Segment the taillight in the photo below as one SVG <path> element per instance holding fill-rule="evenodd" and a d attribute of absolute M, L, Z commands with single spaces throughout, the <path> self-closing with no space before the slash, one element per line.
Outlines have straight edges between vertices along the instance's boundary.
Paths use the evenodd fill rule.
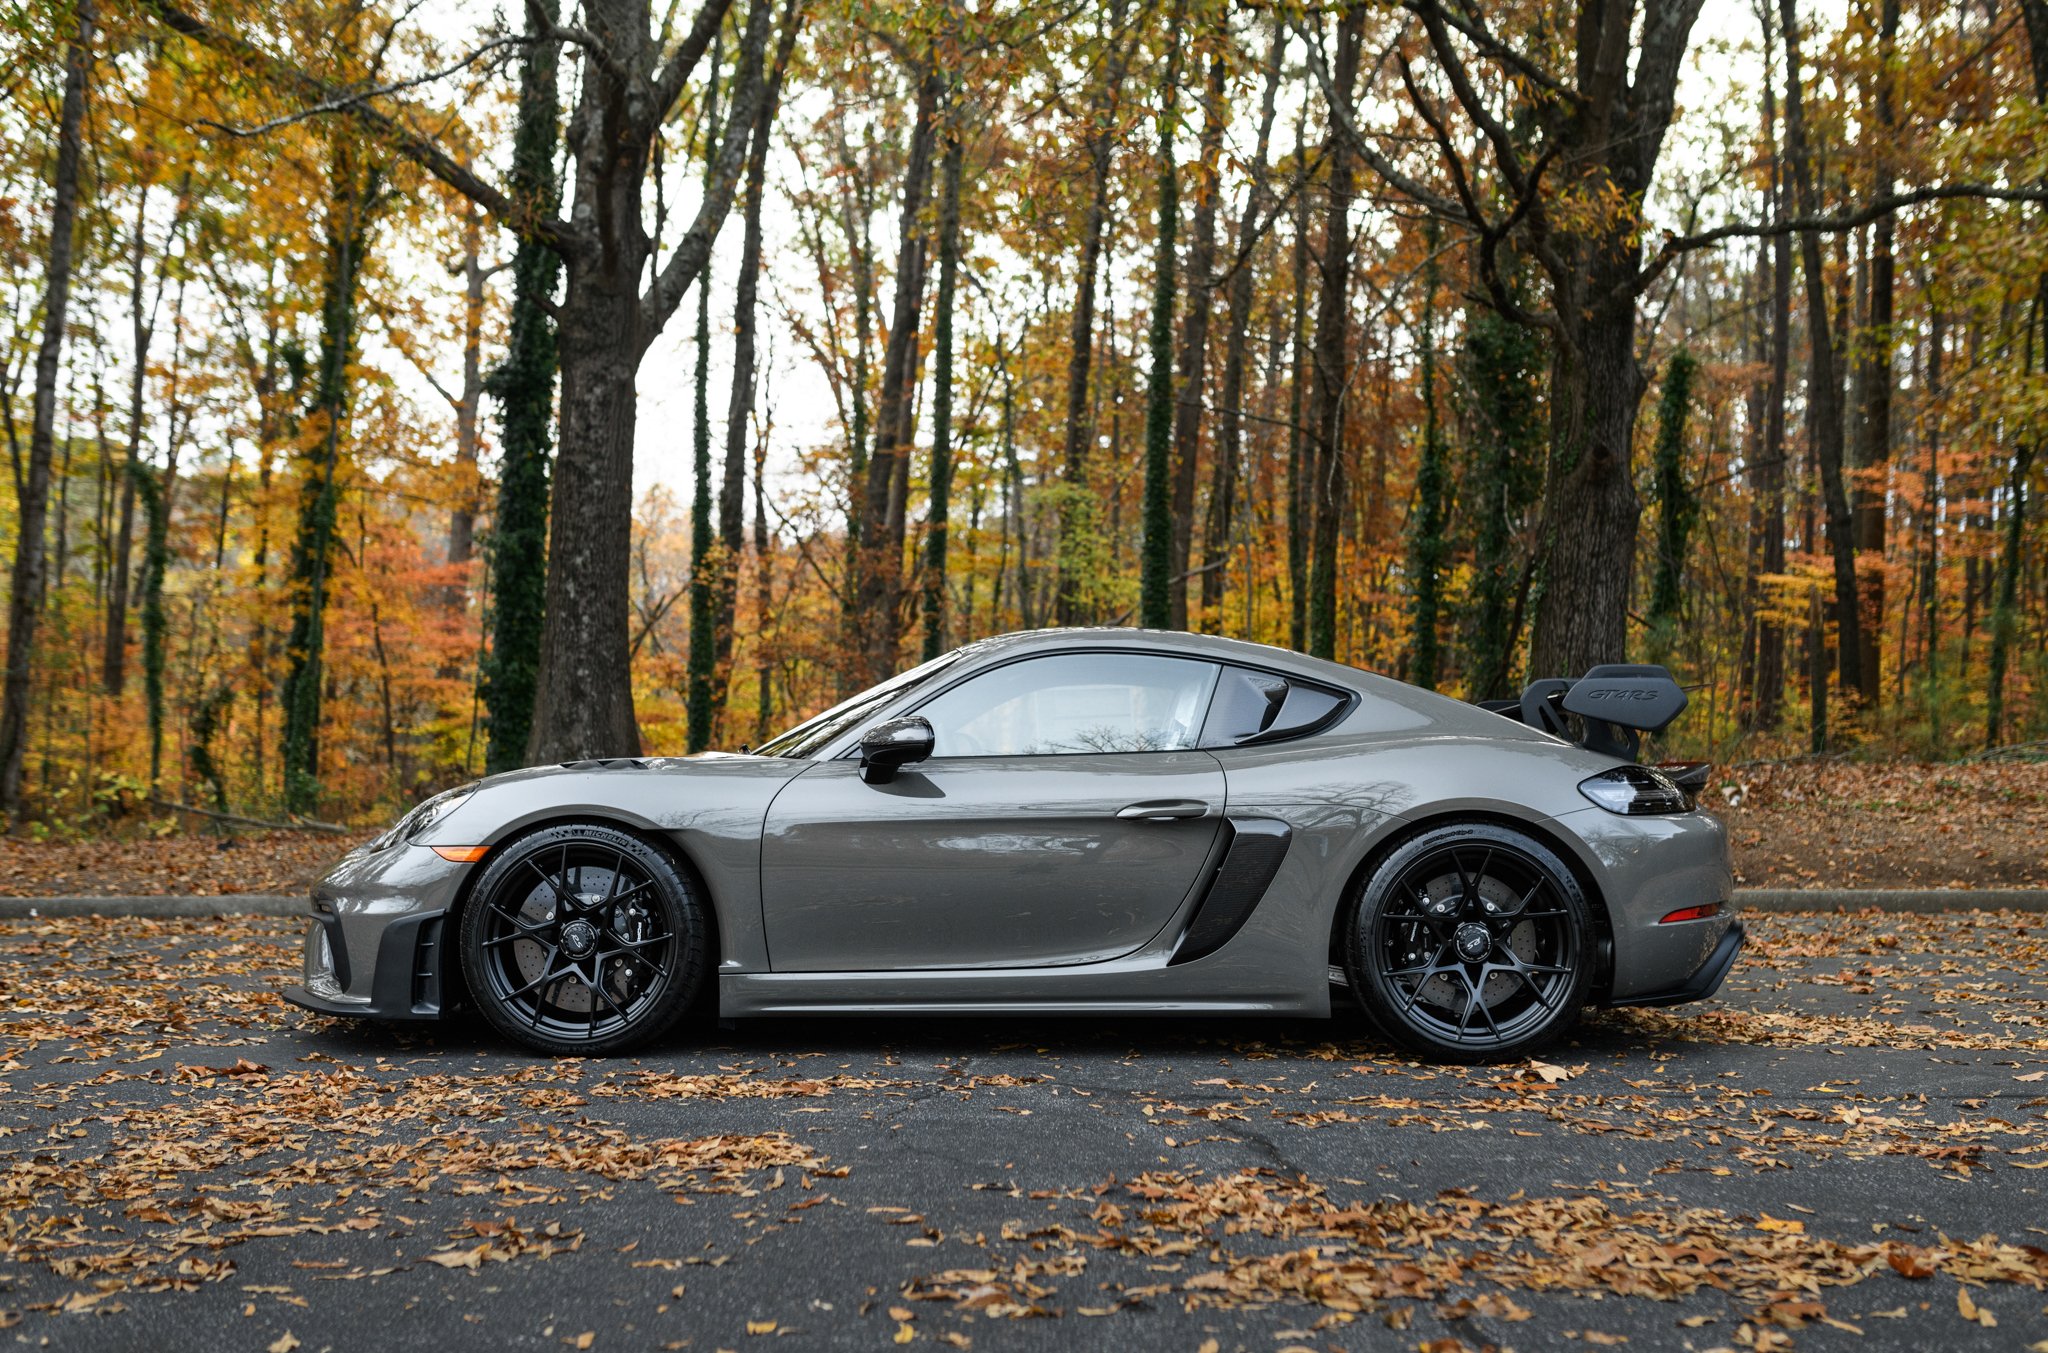
<path fill-rule="evenodd" d="M 1684 813 L 1693 807 L 1692 798 L 1668 776 L 1651 767 L 1631 763 L 1592 777 L 1579 784 L 1580 792 L 1592 802 L 1610 812 L 1625 815 L 1649 815 Z"/>
<path fill-rule="evenodd" d="M 1723 910 L 1720 903 L 1681 908 L 1670 912 L 1661 918 L 1659 924 L 1667 924 L 1705 919 L 1718 915 Z"/>

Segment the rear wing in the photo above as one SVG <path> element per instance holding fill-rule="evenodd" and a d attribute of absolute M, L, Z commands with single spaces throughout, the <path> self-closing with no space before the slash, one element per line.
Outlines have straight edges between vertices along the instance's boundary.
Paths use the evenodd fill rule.
<path fill-rule="evenodd" d="M 1612 664 L 1593 667 L 1576 681 L 1550 677 L 1530 683 L 1518 699 L 1481 702 L 1480 707 L 1583 746 L 1592 751 L 1633 761 L 1638 758 L 1643 733 L 1661 733 L 1686 709 L 1689 697 L 1664 666 L 1646 664 Z"/>

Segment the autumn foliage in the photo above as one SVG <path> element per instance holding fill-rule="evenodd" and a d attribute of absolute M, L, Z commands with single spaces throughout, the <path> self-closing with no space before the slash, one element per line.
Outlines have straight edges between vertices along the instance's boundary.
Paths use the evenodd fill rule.
<path fill-rule="evenodd" d="M 1734 761 L 1821 748 L 1940 757 L 2048 736 L 2048 573 L 2040 562 L 2048 283 L 2040 251 L 2048 13 L 1867 0 L 1839 9 L 1650 6 L 1668 22 L 1622 29 L 1631 74 L 1616 88 L 1560 47 L 1571 4 L 1258 7 L 1124 0 L 1093 6 L 761 3 L 530 5 L 510 29 L 312 0 L 272 7 L 52 1 L 10 19 L 0 176 L 0 403 L 15 474 L 0 484 L 0 531 L 17 564 L 19 815 L 57 827 L 145 815 L 152 800 L 253 815 L 368 819 L 436 787 L 526 760 L 745 745 L 938 647 L 1046 623 L 1165 623 L 1313 650 L 1476 700 L 1594 659 L 1666 662 L 1695 693 L 1670 749 Z M 634 93 L 630 166 L 592 139 L 611 92 Z M 77 224 L 54 338 L 52 221 L 67 194 Z"/>

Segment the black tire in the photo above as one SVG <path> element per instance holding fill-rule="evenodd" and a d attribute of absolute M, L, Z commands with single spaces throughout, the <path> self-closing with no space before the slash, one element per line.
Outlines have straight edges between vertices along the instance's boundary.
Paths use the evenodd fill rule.
<path fill-rule="evenodd" d="M 1558 1039 L 1574 1026 L 1592 980 L 1596 957 L 1590 902 L 1573 873 L 1550 848 L 1522 833 L 1493 823 L 1467 822 L 1431 828 L 1401 843 L 1373 869 L 1359 890 L 1344 939 L 1347 977 L 1358 1002 L 1383 1033 L 1406 1048 L 1443 1060 L 1509 1059 Z"/>
<path fill-rule="evenodd" d="M 667 854 L 632 833 L 599 824 L 566 824 L 542 829 L 504 845 L 491 857 L 463 910 L 458 939 L 464 977 L 474 1004 L 495 1029 L 524 1045 L 551 1054 L 606 1056 L 637 1047 L 670 1029 L 698 994 L 709 966 L 709 920 L 692 884 Z"/>

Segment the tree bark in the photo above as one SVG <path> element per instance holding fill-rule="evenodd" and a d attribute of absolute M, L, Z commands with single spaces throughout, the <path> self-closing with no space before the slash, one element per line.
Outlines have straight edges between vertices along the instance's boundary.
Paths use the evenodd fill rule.
<path fill-rule="evenodd" d="M 321 302 L 321 344 L 311 417 L 318 440 L 301 458 L 298 521 L 291 552 L 290 623 L 280 701 L 283 710 L 282 767 L 286 810 L 301 815 L 317 810 L 320 787 L 320 737 L 324 691 L 324 637 L 329 578 L 339 503 L 339 470 L 349 406 L 349 372 L 354 351 L 357 287 L 379 184 L 377 169 L 359 169 L 355 145 L 339 127 L 329 141 L 329 190 Z M 154 514 L 167 510 L 169 481 L 158 487 L 163 499 L 151 506 Z"/>
<path fill-rule="evenodd" d="M 544 627 L 547 532 L 557 350 L 553 322 L 547 311 L 560 269 L 558 252 L 542 241 L 522 237 L 515 248 L 507 351 L 486 384 L 500 407 L 500 470 L 492 532 L 487 545 L 491 569 L 490 650 L 484 661 L 481 696 L 488 730 L 487 772 L 497 773 L 521 767 L 529 741 L 540 643 Z M 551 216 L 560 196 L 554 165 L 558 134 L 557 52 L 551 43 L 535 43 L 525 52 L 513 139 L 511 192 Z M 554 22 L 557 0 L 532 0 L 528 21 Z"/>
<path fill-rule="evenodd" d="M 101 685 L 107 694 L 118 699 L 125 691 L 127 624 L 130 601 L 130 578 L 142 427 L 148 355 L 153 335 L 153 314 L 145 308 L 143 278 L 145 251 L 145 225 L 149 188 L 146 180 L 138 193 L 130 257 L 132 371 L 130 381 L 127 446 L 120 479 L 113 551 L 109 566 L 108 606 L 102 655 Z"/>
<path fill-rule="evenodd" d="M 1308 602 L 1306 608 L 1307 650 L 1312 656 L 1335 660 L 1337 608 L 1336 586 L 1339 525 L 1345 501 L 1345 476 L 1341 434 L 1348 342 L 1351 237 L 1348 217 L 1354 190 L 1353 148 L 1339 125 L 1349 120 L 1362 43 L 1365 5 L 1348 5 L 1339 24 L 1328 147 L 1327 198 L 1312 364 L 1309 424 L 1314 457 L 1311 484 L 1313 524 L 1309 546 Z"/>
<path fill-rule="evenodd" d="M 17 535 L 9 600 L 5 683 L 0 695 L 0 814 L 20 815 L 32 679 L 32 659 L 45 582 L 44 539 L 53 453 L 58 376 L 72 276 L 73 237 L 82 153 L 82 130 L 96 19 L 94 0 L 78 0 L 73 11 L 76 25 L 67 52 L 53 179 L 53 202 L 45 271 L 44 326 L 35 370 L 29 455 L 18 504 Z"/>
<path fill-rule="evenodd" d="M 963 110 L 958 96 L 948 98 L 948 120 L 942 164 L 938 227 L 939 275 L 935 309 L 935 364 L 933 402 L 933 443 L 929 482 L 929 506 L 922 604 L 923 638 L 922 655 L 927 660 L 938 657 L 947 646 L 947 602 L 950 496 L 953 467 L 952 431 L 955 352 L 955 307 L 959 265 L 960 202 L 963 147 L 959 119 Z"/>
<path fill-rule="evenodd" d="M 709 302 L 714 276 L 709 260 L 696 285 L 692 422 L 693 492 L 691 514 L 691 572 L 689 586 L 689 644 L 686 672 L 686 752 L 694 754 L 708 749 L 715 719 L 714 676 L 717 645 L 717 582 L 719 564 L 716 556 L 709 386 L 712 334 Z M 721 39 L 714 36 L 703 118 L 703 146 L 707 187 L 712 172 L 710 147 L 719 140 L 718 97 Z"/>
<path fill-rule="evenodd" d="M 1221 195 L 1220 163 L 1226 120 L 1225 97 L 1227 74 L 1223 52 L 1211 56 L 1203 100 L 1203 123 L 1196 180 L 1196 198 L 1186 265 L 1187 304 L 1183 322 L 1179 362 L 1180 383 L 1175 406 L 1171 552 L 1169 590 L 1169 627 L 1183 630 L 1189 628 L 1188 584 L 1208 361 L 1211 308 L 1214 286 L 1217 211 Z"/>
<path fill-rule="evenodd" d="M 1179 186 L 1174 144 L 1181 47 L 1171 46 L 1161 87 L 1161 106 L 1158 120 L 1157 223 L 1149 337 L 1149 363 L 1143 471 L 1139 623 L 1150 629 L 1172 628 L 1171 585 L 1172 536 L 1171 465 L 1174 405 L 1173 316 L 1177 293 L 1177 234 L 1179 218 Z M 1178 3 L 1174 11 L 1176 22 L 1182 11 Z"/>
<path fill-rule="evenodd" d="M 1861 689 L 1860 663 L 1862 648 L 1853 527 L 1843 471 L 1844 424 L 1841 388 L 1819 235 L 1803 231 L 1800 241 L 1809 337 L 1808 428 L 1821 478 L 1829 549 L 1833 564 L 1840 681 L 1845 689 Z M 1779 0 L 1786 63 L 1785 88 L 1788 149 L 1794 187 L 1801 214 L 1817 214 L 1818 198 L 1804 116 L 1803 83 L 1796 0 Z M 1824 664 L 1815 662 L 1814 671 L 1823 671 Z"/>
<path fill-rule="evenodd" d="M 1113 118 L 1132 44 L 1116 41 L 1125 17 L 1126 0 L 1112 0 L 1102 35 L 1112 45 L 1104 77 L 1091 92 L 1088 113 L 1089 202 L 1083 222 L 1070 330 L 1062 475 L 1068 491 L 1060 513 L 1059 562 L 1055 614 L 1058 624 L 1073 625 L 1089 618 L 1083 599 L 1086 589 L 1081 560 L 1095 531 L 1087 469 L 1096 429 L 1089 402 L 1097 283 L 1109 207 L 1109 183 L 1114 137 Z"/>
<path fill-rule="evenodd" d="M 474 554 L 474 530 L 479 488 L 477 464 L 479 452 L 478 415 L 483 391 L 482 340 L 486 282 L 489 274 L 482 261 L 483 212 L 471 202 L 464 213 L 464 252 L 461 267 L 464 289 L 462 373 L 460 389 L 454 407 L 456 426 L 455 471 L 457 501 L 450 514 L 446 543 L 447 562 L 452 565 L 466 565 Z M 464 590 L 458 585 L 449 589 L 448 600 L 451 607 L 462 605 Z"/>
<path fill-rule="evenodd" d="M 711 678 L 711 721 L 714 726 L 722 716 L 730 684 L 740 566 L 745 550 L 745 492 L 750 473 L 749 428 L 757 393 L 757 302 L 762 256 L 762 210 L 770 136 L 779 103 L 784 71 L 797 34 L 792 5 L 785 21 L 752 138 L 746 180 L 741 264 L 734 292 L 734 355 L 725 436 L 725 458 L 719 496 L 719 547 L 715 577 L 715 642 Z"/>
<path fill-rule="evenodd" d="M 1236 493 L 1243 452 L 1243 404 L 1246 378 L 1248 331 L 1256 272 L 1251 255 L 1257 241 L 1258 219 L 1267 197 L 1271 132 L 1274 124 L 1285 29 L 1276 22 L 1266 68 L 1256 145 L 1249 171 L 1250 181 L 1238 224 L 1227 295 L 1224 364 L 1219 394 L 1216 449 L 1213 457 L 1204 534 L 1205 545 L 1200 596 L 1200 628 L 1206 632 L 1222 632 L 1221 610 L 1228 576 L 1226 568 L 1236 513 Z"/>
<path fill-rule="evenodd" d="M 630 551 L 637 367 L 648 346 L 708 264 L 712 243 L 735 197 L 764 94 L 763 66 L 770 25 L 770 0 L 751 4 L 739 49 L 731 109 L 697 217 L 643 296 L 639 289 L 653 247 L 643 224 L 642 199 L 656 122 L 668 110 L 663 98 L 648 99 L 645 76 L 620 77 L 648 69 L 656 60 L 643 0 L 585 0 L 587 25 L 606 37 L 610 62 L 585 62 L 581 99 L 570 128 L 577 191 L 571 219 L 593 233 L 566 250 L 566 288 L 558 325 L 562 392 L 543 634 L 528 755 L 530 764 L 640 753 L 630 680 Z M 708 39 L 730 0 L 705 0 L 693 31 Z"/>
<path fill-rule="evenodd" d="M 1445 536 L 1451 489 L 1438 406 L 1436 310 L 1439 278 L 1437 222 L 1432 217 L 1426 228 L 1422 308 L 1418 339 L 1423 428 L 1419 460 L 1417 464 L 1407 564 L 1411 589 L 1408 681 L 1425 689 L 1436 689 L 1440 677 L 1438 624 L 1442 597 L 1442 575 L 1448 554 Z"/>
<path fill-rule="evenodd" d="M 1868 278 L 1868 317 L 1857 353 L 1856 379 L 1861 413 L 1853 462 L 1858 474 L 1852 497 L 1852 538 L 1858 561 L 1860 599 L 1858 629 L 1861 644 L 1858 667 L 1863 704 L 1873 709 L 1881 697 L 1881 647 L 1886 606 L 1884 561 L 1886 548 L 1888 495 L 1882 476 L 1891 458 L 1894 329 L 1895 214 L 1887 213 L 1873 223 Z M 1893 69 L 1901 10 L 1900 0 L 1882 0 L 1878 45 L 1879 70 L 1876 83 L 1875 152 L 1878 168 L 1872 191 L 1879 198 L 1889 195 L 1895 187 L 1890 165 L 1896 126 L 1896 99 Z"/>
<path fill-rule="evenodd" d="M 922 73 L 905 170 L 901 227 L 893 306 L 877 407 L 876 442 L 866 468 L 854 609 L 844 618 L 864 685 L 882 680 L 896 668 L 900 643 L 904 505 L 900 464 L 911 451 L 918 338 L 927 261 L 927 242 L 921 218 L 930 193 L 936 109 L 943 79 L 935 69 Z"/>
<path fill-rule="evenodd" d="M 1307 640 L 1308 567 L 1314 475 L 1313 446 L 1307 439 L 1305 397 L 1309 381 L 1307 311 L 1310 259 L 1308 165 L 1305 100 L 1298 115 L 1293 159 L 1295 215 L 1292 241 L 1289 409 L 1287 443 L 1287 566 L 1289 581 L 1289 647 L 1304 652 Z"/>

